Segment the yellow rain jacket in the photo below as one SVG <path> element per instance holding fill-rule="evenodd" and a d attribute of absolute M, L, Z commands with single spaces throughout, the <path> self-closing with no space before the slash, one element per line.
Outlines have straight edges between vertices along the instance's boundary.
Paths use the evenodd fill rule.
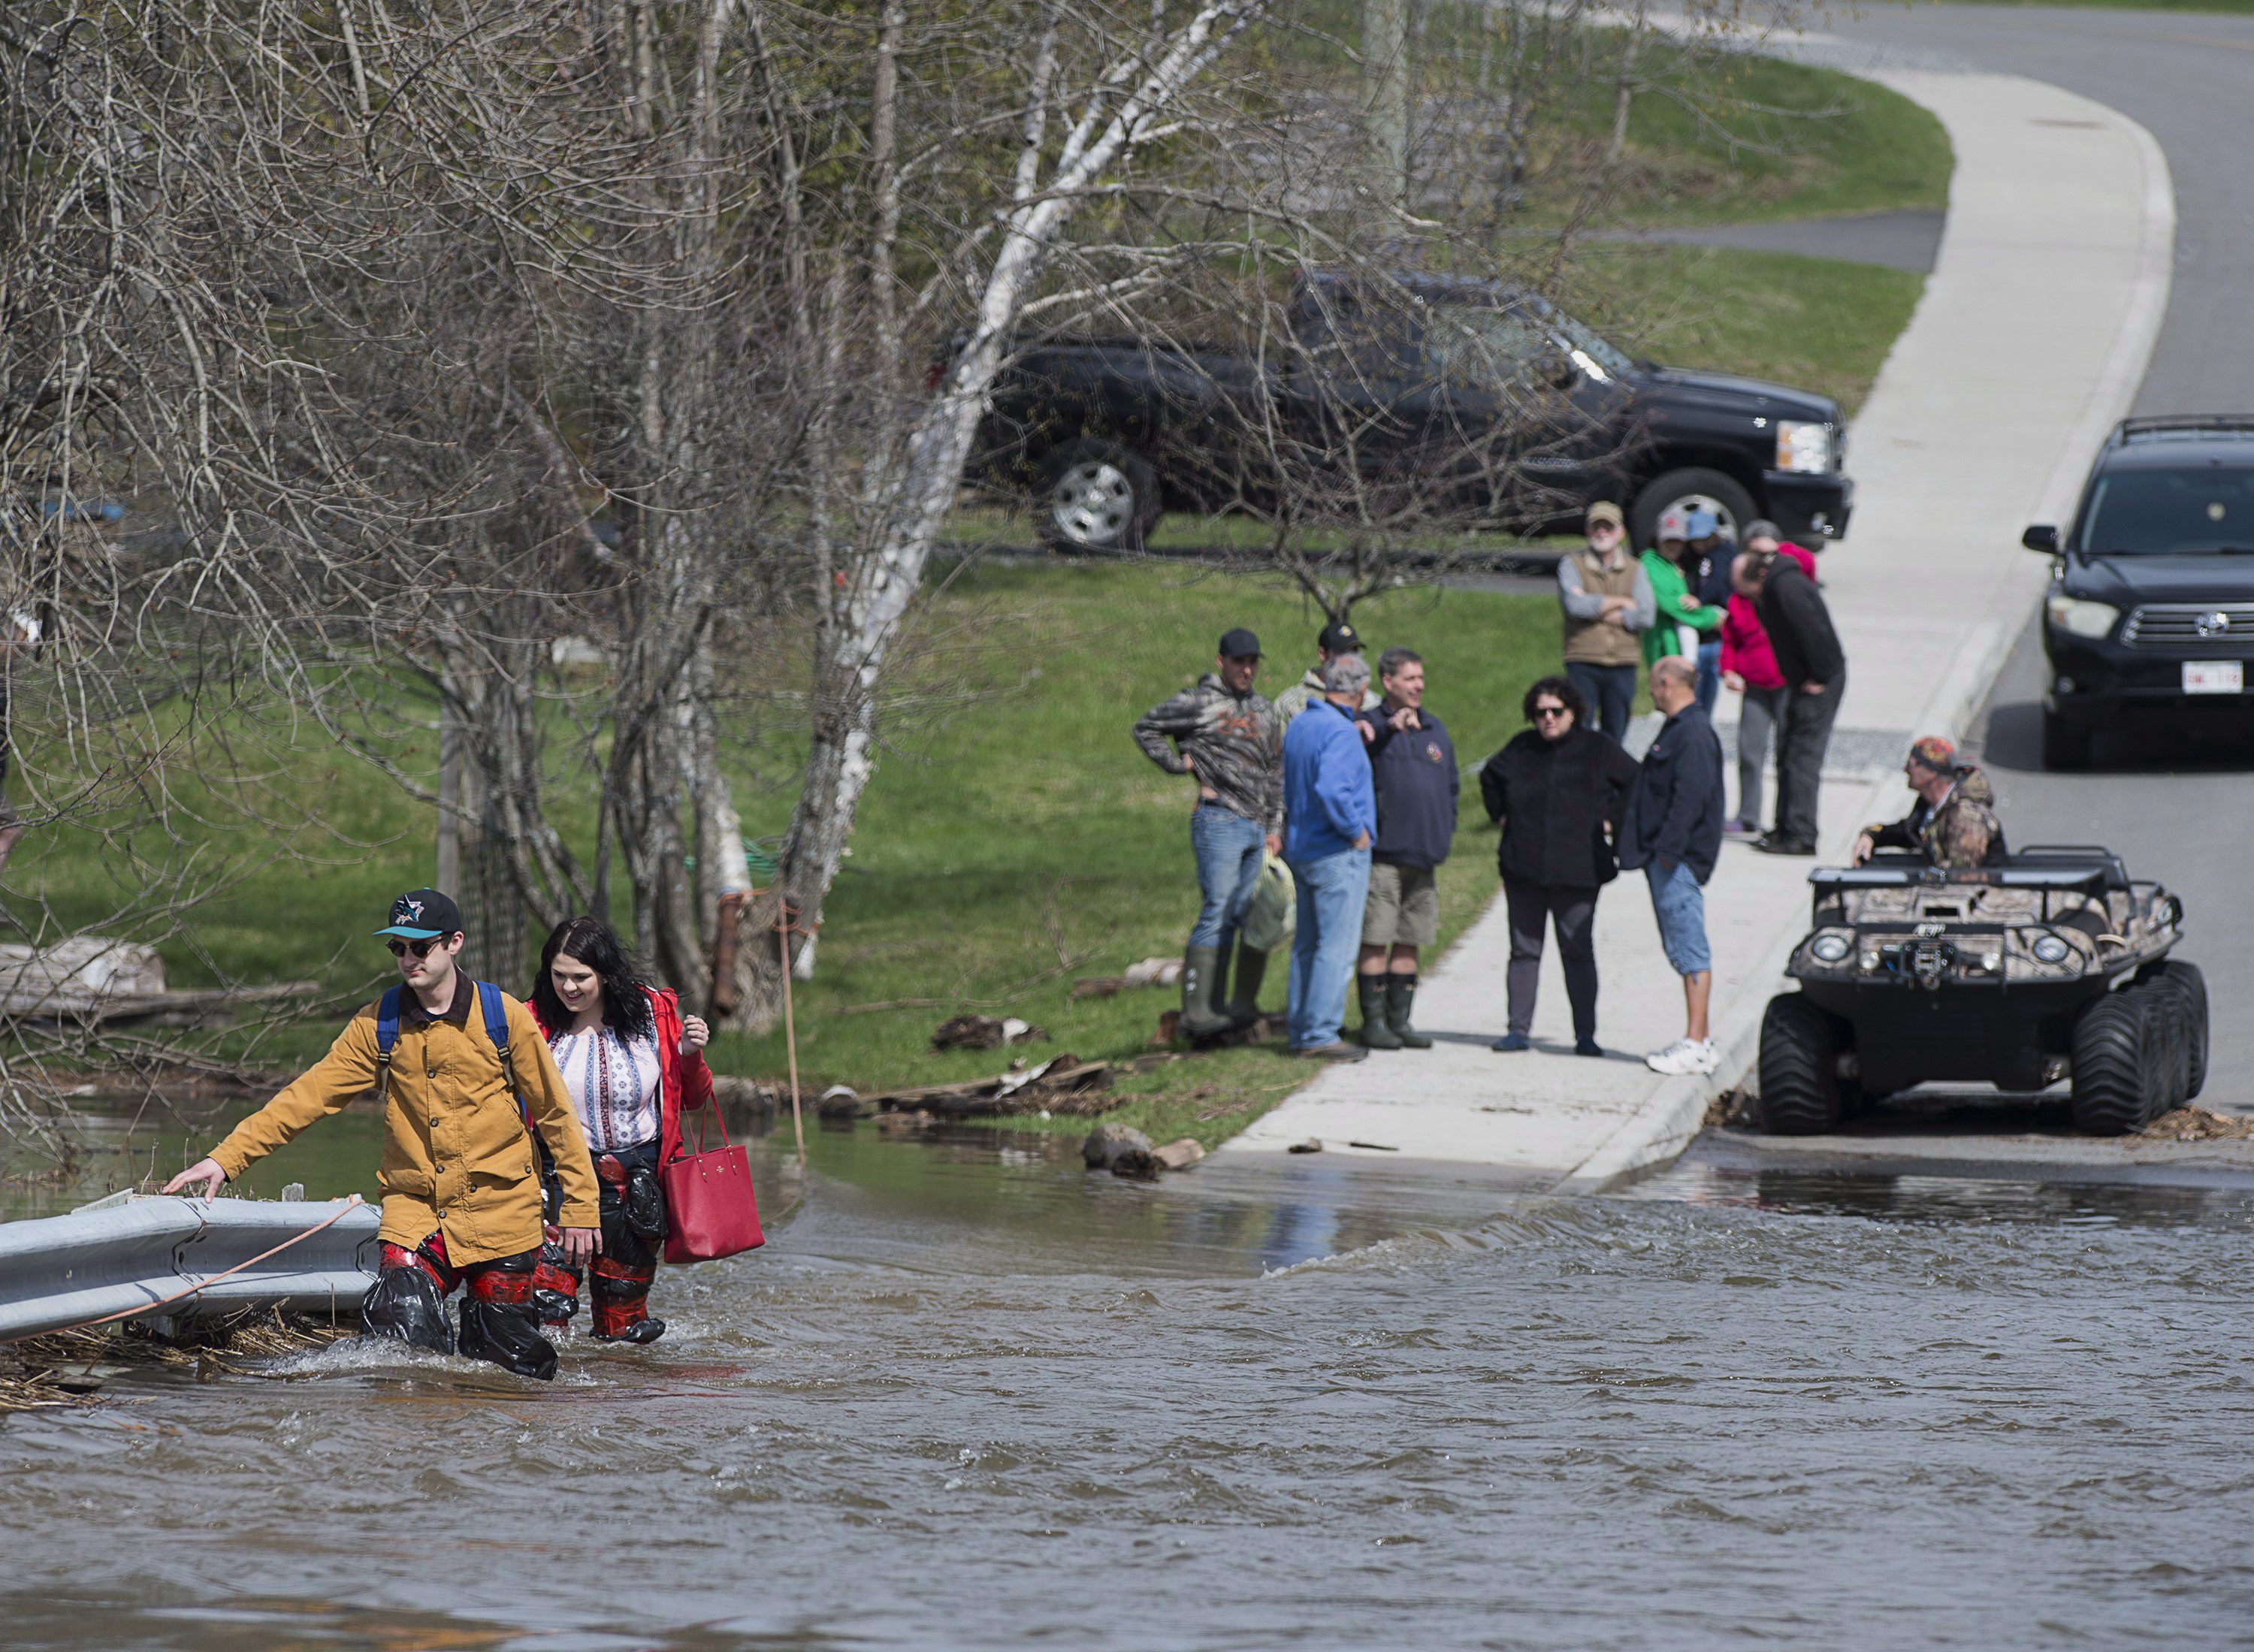
<path fill-rule="evenodd" d="M 541 1245 L 544 1227 L 536 1150 L 514 1100 L 521 1093 L 555 1160 L 564 1195 L 560 1225 L 591 1228 L 598 1226 L 598 1186 L 585 1138 L 545 1040 L 526 1005 L 504 994 L 513 1085 L 477 1014 L 475 984 L 458 975 L 455 998 L 444 1016 L 428 1018 L 411 990 L 402 990 L 399 1033 L 393 1051 L 379 1183 L 383 1191 L 381 1238 L 410 1250 L 443 1229 L 449 1260 L 456 1268 L 520 1254 Z M 232 1180 L 311 1124 L 374 1088 L 378 1072 L 377 1004 L 359 1010 L 323 1059 L 237 1126 L 211 1155 Z"/>

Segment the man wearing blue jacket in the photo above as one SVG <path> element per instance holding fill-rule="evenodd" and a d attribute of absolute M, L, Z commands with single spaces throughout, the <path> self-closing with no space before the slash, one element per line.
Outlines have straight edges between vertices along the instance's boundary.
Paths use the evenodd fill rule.
<path fill-rule="evenodd" d="M 1358 979 L 1363 1044 L 1371 1049 L 1430 1048 L 1434 1041 L 1415 1029 L 1411 1018 L 1421 951 L 1436 941 L 1438 917 L 1436 869 L 1451 853 L 1461 780 L 1451 738 L 1442 722 L 1424 706 L 1424 668 L 1421 656 L 1405 647 L 1387 648 L 1377 665 L 1383 696 L 1377 709 L 1361 713 L 1377 799 L 1379 824 L 1373 849 L 1369 890 L 1363 915 Z"/>
<path fill-rule="evenodd" d="M 1372 774 L 1362 732 L 1354 718 L 1368 682 L 1368 668 L 1360 654 L 1348 654 L 1326 661 L 1322 668 L 1323 695 L 1290 724 L 1284 743 L 1286 830 L 1284 856 L 1297 884 L 1297 924 L 1289 981 L 1288 1018 L 1292 1054 L 1312 1059 L 1360 1060 L 1368 1051 L 1340 1038 L 1349 984 L 1353 978 L 1370 872 L 1370 850 L 1377 823 Z"/>

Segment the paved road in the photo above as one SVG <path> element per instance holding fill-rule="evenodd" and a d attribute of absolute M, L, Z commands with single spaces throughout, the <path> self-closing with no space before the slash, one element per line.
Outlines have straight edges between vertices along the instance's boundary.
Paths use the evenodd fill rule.
<path fill-rule="evenodd" d="M 2254 321 L 2246 309 L 2254 266 L 2254 17 L 1942 5 L 1830 24 L 1834 32 L 2048 80 L 2115 108 L 2152 130 L 2168 158 L 2180 209 L 2176 262 L 2168 313 L 2136 402 L 2137 412 L 2254 411 Z M 2138 873 L 2159 877 L 2184 893 L 2191 917 L 2186 954 L 2208 969 L 2215 1003 L 2213 1074 L 2204 1102 L 2222 1109 L 2254 1111 L 2254 1020 L 2233 1012 L 2254 995 L 2254 923 L 2249 923 L 2247 822 L 2254 817 L 2254 746 L 2101 748 L 2098 774 L 2051 776 L 2039 769 L 2035 708 L 2044 670 L 2036 628 L 2031 624 L 1995 688 L 1984 721 L 1986 750 L 2015 840 L 2104 841 L 2122 851 Z"/>

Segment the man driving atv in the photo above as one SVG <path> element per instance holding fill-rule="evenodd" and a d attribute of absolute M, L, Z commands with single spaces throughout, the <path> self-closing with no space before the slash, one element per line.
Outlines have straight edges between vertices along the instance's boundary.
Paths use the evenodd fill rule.
<path fill-rule="evenodd" d="M 2002 863 L 2008 854 L 2002 824 L 1993 809 L 1994 794 L 1988 779 L 1975 764 L 1957 762 L 1956 749 L 1945 738 L 1924 737 L 1913 743 L 1903 767 L 1907 783 L 1918 798 L 1908 815 L 1899 822 L 1866 827 L 1853 846 L 1853 864 L 1865 864 L 1877 848 L 1920 850 L 1934 866 L 1951 870 L 1967 870 Z"/>

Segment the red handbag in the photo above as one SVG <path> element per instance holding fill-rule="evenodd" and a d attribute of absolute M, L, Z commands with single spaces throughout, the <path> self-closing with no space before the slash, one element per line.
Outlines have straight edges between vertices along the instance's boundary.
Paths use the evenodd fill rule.
<path fill-rule="evenodd" d="M 724 1121 L 717 1117 L 720 1104 L 717 1097 L 698 1111 L 696 1151 L 683 1153 L 659 1168 L 668 1218 L 663 1259 L 671 1264 L 718 1259 L 761 1246 L 764 1242 L 745 1147 L 729 1144 Z M 708 1114 L 714 1116 L 724 1144 L 718 1150 L 706 1150 L 703 1122 Z"/>

